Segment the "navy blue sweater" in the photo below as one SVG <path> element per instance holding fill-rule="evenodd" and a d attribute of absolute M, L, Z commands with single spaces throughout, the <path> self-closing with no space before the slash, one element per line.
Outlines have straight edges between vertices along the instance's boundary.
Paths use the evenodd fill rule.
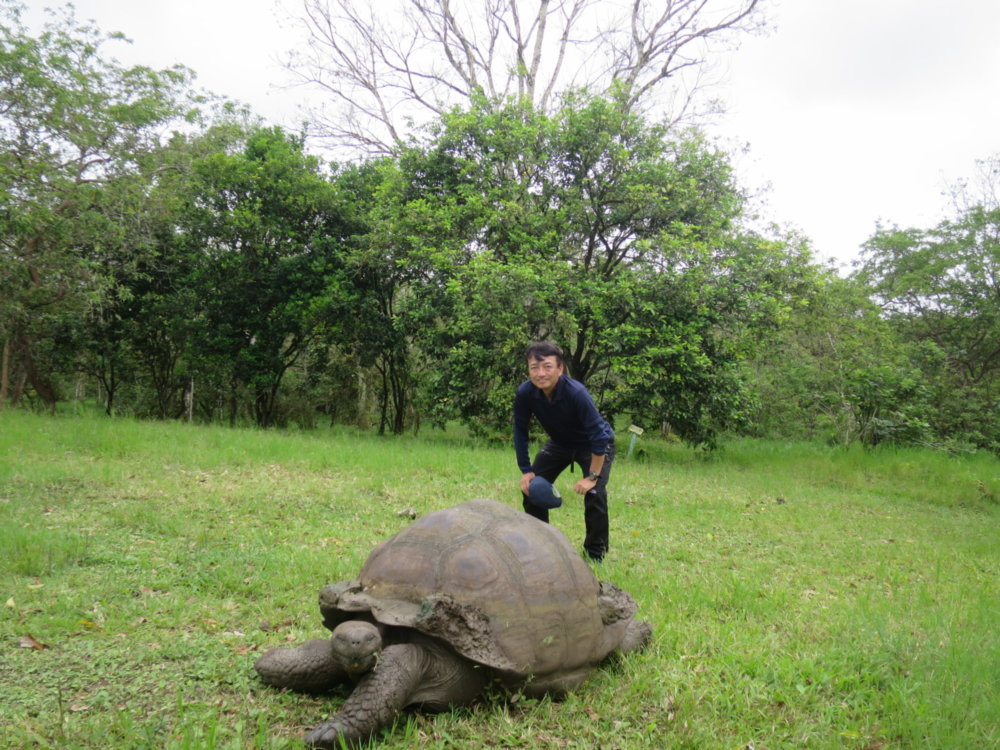
<path fill-rule="evenodd" d="M 530 380 L 523 383 L 517 388 L 514 400 L 513 419 L 514 444 L 517 463 L 523 474 L 531 470 L 528 448 L 528 425 L 533 414 L 551 439 L 558 444 L 570 447 L 590 446 L 591 454 L 606 455 L 608 443 L 613 439 L 613 430 L 597 409 L 585 385 L 562 374 L 555 388 L 552 401 L 548 400 L 543 391 L 532 384 Z"/>

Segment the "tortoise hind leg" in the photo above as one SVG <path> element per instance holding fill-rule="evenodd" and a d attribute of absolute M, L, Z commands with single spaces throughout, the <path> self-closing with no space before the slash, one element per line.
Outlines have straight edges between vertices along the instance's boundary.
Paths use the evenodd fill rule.
<path fill-rule="evenodd" d="M 527 698 L 540 698 L 545 695 L 557 700 L 565 698 L 568 693 L 585 682 L 593 672 L 592 666 L 586 665 L 577 669 L 561 671 L 555 674 L 540 678 L 535 676 L 518 687 Z"/>
<path fill-rule="evenodd" d="M 652 633 L 649 622 L 635 620 L 634 616 L 638 608 L 636 603 L 630 594 L 619 587 L 609 582 L 601 581 L 598 602 L 602 620 L 605 626 L 603 653 L 608 653 L 616 650 L 621 653 L 641 650 L 650 642 Z"/>
<path fill-rule="evenodd" d="M 313 693 L 326 691 L 338 684 L 346 682 L 348 677 L 346 671 L 333 659 L 329 639 L 312 639 L 294 648 L 276 648 L 265 653 L 254 664 L 255 669 L 266 684 L 276 687 L 291 689 L 300 692 Z"/>
<path fill-rule="evenodd" d="M 630 620 L 628 624 L 619 649 L 623 653 L 645 649 L 651 639 L 652 631 L 650 624 L 648 622 L 637 620 Z"/>

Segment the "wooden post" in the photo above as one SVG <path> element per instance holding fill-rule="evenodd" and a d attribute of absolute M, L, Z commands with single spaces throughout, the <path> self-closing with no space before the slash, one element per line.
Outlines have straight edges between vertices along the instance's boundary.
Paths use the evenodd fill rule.
<path fill-rule="evenodd" d="M 193 421 L 193 401 L 194 379 L 192 376 L 189 380 L 189 386 L 185 391 L 184 398 L 186 414 L 186 418 L 189 423 Z"/>

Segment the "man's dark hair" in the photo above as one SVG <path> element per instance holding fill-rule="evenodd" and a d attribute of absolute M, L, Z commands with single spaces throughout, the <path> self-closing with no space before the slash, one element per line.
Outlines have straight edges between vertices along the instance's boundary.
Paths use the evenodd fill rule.
<path fill-rule="evenodd" d="M 556 345 L 549 341 L 539 341 L 531 344 L 528 348 L 526 354 L 526 358 L 529 362 L 533 360 L 538 361 L 550 356 L 555 356 L 559 365 L 564 365 L 563 354 L 562 350 Z"/>

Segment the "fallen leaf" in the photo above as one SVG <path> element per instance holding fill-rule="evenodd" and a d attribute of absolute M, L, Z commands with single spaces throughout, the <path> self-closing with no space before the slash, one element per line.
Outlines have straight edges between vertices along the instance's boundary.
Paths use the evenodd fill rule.
<path fill-rule="evenodd" d="M 19 642 L 20 647 L 38 650 L 43 650 L 49 647 L 35 639 L 32 635 L 28 634 L 29 635 L 22 636 Z"/>
<path fill-rule="evenodd" d="M 675 698 L 672 694 L 664 701 L 663 706 L 666 712 L 666 717 L 667 721 L 674 721 L 676 717 L 676 702 Z"/>
<path fill-rule="evenodd" d="M 6 606 L 9 608 L 14 608 L 15 606 L 15 601 L 12 596 L 11 598 L 6 599 Z"/>
<path fill-rule="evenodd" d="M 585 711 L 591 720 L 596 721 L 600 720 L 600 715 L 590 706 L 586 706 Z"/>

